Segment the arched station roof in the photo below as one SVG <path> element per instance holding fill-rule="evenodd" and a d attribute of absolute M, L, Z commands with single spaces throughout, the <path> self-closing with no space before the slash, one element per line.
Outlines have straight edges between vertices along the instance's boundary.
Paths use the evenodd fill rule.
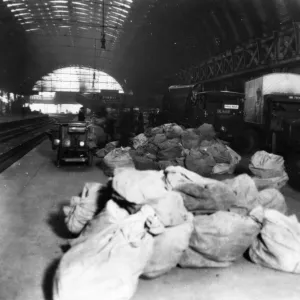
<path fill-rule="evenodd" d="M 216 54 L 246 42 L 250 39 L 258 39 L 280 30 L 289 23 L 298 23 L 300 14 L 300 0 L 294 0 L 103 0 L 0 0 L 0 87 L 16 91 L 31 90 L 35 82 L 45 75 L 58 68 L 72 65 L 90 67 L 106 72 L 115 78 L 121 85 L 138 92 L 154 91 L 166 84 L 172 85 L 171 77 L 181 69 L 192 64 L 200 63 Z M 102 49 L 101 36 L 104 27 L 107 49 Z"/>
<path fill-rule="evenodd" d="M 120 84 L 112 77 L 104 72 L 91 68 L 71 66 L 72 67 L 67 67 L 58 69 L 44 76 L 39 80 L 36 83 L 33 88 L 35 90 L 41 92 L 81 92 L 96 93 L 102 90 L 117 90 L 121 93 L 125 92 L 124 91 Z"/>

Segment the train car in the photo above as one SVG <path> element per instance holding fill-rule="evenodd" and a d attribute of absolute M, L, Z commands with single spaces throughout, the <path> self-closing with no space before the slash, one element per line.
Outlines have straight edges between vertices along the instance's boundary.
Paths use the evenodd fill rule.
<path fill-rule="evenodd" d="M 176 86 L 170 86 L 167 93 L 164 96 L 162 102 L 162 111 L 167 122 L 175 122 L 179 124 L 185 124 L 186 118 L 186 107 L 188 99 L 192 94 L 193 89 L 195 89 L 196 85 L 178 85 Z"/>
<path fill-rule="evenodd" d="M 288 73 L 273 73 L 249 81 L 245 83 L 245 97 L 244 118 L 246 133 L 245 137 L 254 144 L 258 148 L 267 147 L 274 153 L 288 149 L 300 150 L 300 75 Z"/>
<path fill-rule="evenodd" d="M 222 130 L 224 138 L 229 138 L 229 134 L 233 136 L 232 131 L 235 131 L 237 123 L 243 122 L 243 112 L 244 94 L 228 91 L 201 91 L 202 87 L 199 85 L 186 85 L 184 86 L 171 86 L 164 98 L 163 107 L 164 114 L 168 122 L 175 122 L 190 127 L 196 127 L 206 123 L 213 124 L 217 130 Z"/>

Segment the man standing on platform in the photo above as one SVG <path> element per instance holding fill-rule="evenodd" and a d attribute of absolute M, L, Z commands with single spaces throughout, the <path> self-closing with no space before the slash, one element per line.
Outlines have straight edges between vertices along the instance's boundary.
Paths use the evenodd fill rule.
<path fill-rule="evenodd" d="M 134 129 L 134 112 L 132 107 L 130 110 L 130 112 L 123 112 L 120 117 L 119 131 L 120 133 L 120 145 L 121 147 L 125 147 L 129 146 L 130 142 L 130 138 L 132 133 Z"/>
<path fill-rule="evenodd" d="M 84 107 L 81 107 L 78 114 L 78 121 L 80 122 L 84 122 L 85 120 L 85 116 Z"/>

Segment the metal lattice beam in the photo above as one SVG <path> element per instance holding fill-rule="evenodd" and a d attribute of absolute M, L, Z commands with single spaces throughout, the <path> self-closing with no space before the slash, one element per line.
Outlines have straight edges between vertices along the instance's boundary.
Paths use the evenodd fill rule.
<path fill-rule="evenodd" d="M 293 26 L 279 32 L 275 32 L 272 36 L 265 38 L 258 39 L 236 48 L 232 51 L 228 51 L 212 58 L 198 66 L 193 66 L 188 69 L 180 71 L 178 78 L 181 82 L 188 83 L 208 82 L 219 81 L 224 79 L 262 70 L 270 67 L 276 68 L 300 62 L 300 24 L 293 24 Z"/>

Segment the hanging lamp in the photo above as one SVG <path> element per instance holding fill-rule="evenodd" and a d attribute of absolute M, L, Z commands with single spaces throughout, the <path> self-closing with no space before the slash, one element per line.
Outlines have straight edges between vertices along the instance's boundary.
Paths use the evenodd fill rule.
<path fill-rule="evenodd" d="M 105 50 L 106 48 L 106 43 L 105 28 L 105 22 L 104 15 L 105 11 L 104 6 L 104 0 L 102 2 L 102 28 L 101 43 L 101 48 Z"/>

